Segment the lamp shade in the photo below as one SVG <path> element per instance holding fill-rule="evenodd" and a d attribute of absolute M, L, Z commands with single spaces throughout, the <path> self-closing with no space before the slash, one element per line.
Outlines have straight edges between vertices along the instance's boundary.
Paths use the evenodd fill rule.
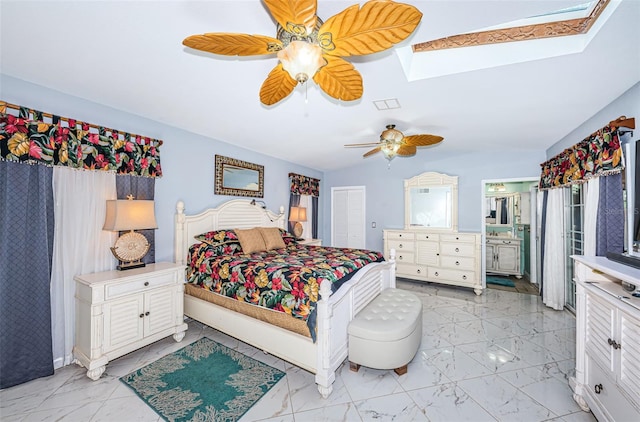
<path fill-rule="evenodd" d="M 291 207 L 289 218 L 289 221 L 307 221 L 306 211 L 306 207 Z"/>
<path fill-rule="evenodd" d="M 116 231 L 140 230 L 147 229 L 156 229 L 157 227 L 154 210 L 154 201 L 150 200 L 106 200 L 106 215 L 103 230 Z"/>

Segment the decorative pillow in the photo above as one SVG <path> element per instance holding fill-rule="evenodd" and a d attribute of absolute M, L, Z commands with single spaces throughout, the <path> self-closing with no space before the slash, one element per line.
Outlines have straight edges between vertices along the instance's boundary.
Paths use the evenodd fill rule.
<path fill-rule="evenodd" d="M 293 243 L 296 243 L 296 237 L 290 233 L 282 229 L 279 229 L 283 240 L 286 246 L 287 246 Z"/>
<path fill-rule="evenodd" d="M 285 248 L 286 246 L 282 236 L 279 228 L 275 227 L 268 228 L 262 227 L 258 228 L 264 240 L 265 245 L 267 250 L 271 250 L 276 249 Z"/>
<path fill-rule="evenodd" d="M 234 231 L 235 230 L 218 230 L 199 234 L 201 235 L 194 236 L 195 239 L 201 242 L 206 242 L 211 245 L 218 243 L 224 243 L 233 241 L 237 242 L 238 238 Z"/>
<path fill-rule="evenodd" d="M 240 242 L 236 241 L 223 243 L 212 243 L 206 240 L 201 243 L 205 243 L 209 245 L 209 249 L 212 250 L 215 256 L 221 256 L 237 254 L 243 252 Z"/>
<path fill-rule="evenodd" d="M 267 250 L 265 242 L 259 229 L 257 227 L 252 229 L 234 229 L 239 241 L 242 248 L 243 253 L 248 254 L 250 253 L 263 251 Z"/>

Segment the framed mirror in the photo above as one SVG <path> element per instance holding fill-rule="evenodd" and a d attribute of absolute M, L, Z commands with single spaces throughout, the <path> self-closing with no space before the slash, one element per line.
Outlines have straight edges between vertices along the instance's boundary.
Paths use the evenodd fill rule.
<path fill-rule="evenodd" d="M 458 214 L 457 210 L 458 194 L 458 185 L 457 176 L 449 176 L 441 173 L 427 172 L 404 181 L 405 197 L 405 229 L 422 229 L 448 231 L 458 231 Z"/>
<path fill-rule="evenodd" d="M 515 194 L 501 194 L 503 195 L 487 196 L 485 197 L 487 214 L 485 217 L 485 222 L 487 226 L 512 226 L 514 222 L 514 216 Z"/>
<path fill-rule="evenodd" d="M 257 197 L 262 198 L 264 195 L 264 166 L 219 155 L 215 155 L 215 194 L 222 195 Z"/>

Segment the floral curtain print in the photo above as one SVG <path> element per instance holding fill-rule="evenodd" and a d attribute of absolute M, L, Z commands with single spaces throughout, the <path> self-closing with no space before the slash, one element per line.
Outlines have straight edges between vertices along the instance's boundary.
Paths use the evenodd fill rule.
<path fill-rule="evenodd" d="M 51 115 L 38 111 L 0 101 L 0 159 L 8 161 L 21 162 L 54 166 L 65 166 L 78 169 L 112 171 L 116 173 L 156 178 L 162 176 L 159 148 L 163 141 L 93 125 L 83 122 Z M 16 113 L 9 113 L 10 109 Z"/>
<path fill-rule="evenodd" d="M 624 167 L 624 163 L 618 128 L 613 122 L 576 144 L 546 162 L 541 164 L 542 170 L 539 186 L 540 190 L 561 187 L 584 182 L 594 177 L 604 176 L 621 172 Z"/>
<path fill-rule="evenodd" d="M 319 197 L 320 180 L 297 174 L 293 173 L 289 173 L 290 183 L 290 193 L 297 195 L 308 195 L 310 196 Z"/>

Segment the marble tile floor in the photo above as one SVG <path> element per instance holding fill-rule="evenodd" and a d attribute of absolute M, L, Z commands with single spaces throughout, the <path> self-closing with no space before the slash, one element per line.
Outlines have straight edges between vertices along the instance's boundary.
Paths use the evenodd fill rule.
<path fill-rule="evenodd" d="M 187 335 L 181 343 L 175 343 L 170 337 L 110 362 L 101 380 L 93 381 L 86 377 L 84 369 L 76 365 L 70 365 L 56 371 L 54 375 L 0 391 L 0 418 L 3 422 L 28 421 L 89 421 L 96 422 L 159 421 L 163 420 L 117 378 L 205 336 L 286 371 L 286 376 L 243 416 L 240 422 L 257 421 L 303 422 L 310 421 L 562 421 L 596 421 L 591 413 L 581 411 L 573 400 L 568 380 L 573 373 L 575 358 L 575 319 L 568 311 L 555 311 L 545 307 L 537 296 L 491 289 L 477 297 L 472 290 L 398 280 L 398 287 L 413 291 L 424 303 L 422 343 L 406 374 L 398 377 L 394 372 L 362 368 L 356 373 L 349 370 L 348 364 L 343 365 L 338 372 L 332 395 L 326 401 L 319 396 L 312 374 L 192 320 Z"/>

